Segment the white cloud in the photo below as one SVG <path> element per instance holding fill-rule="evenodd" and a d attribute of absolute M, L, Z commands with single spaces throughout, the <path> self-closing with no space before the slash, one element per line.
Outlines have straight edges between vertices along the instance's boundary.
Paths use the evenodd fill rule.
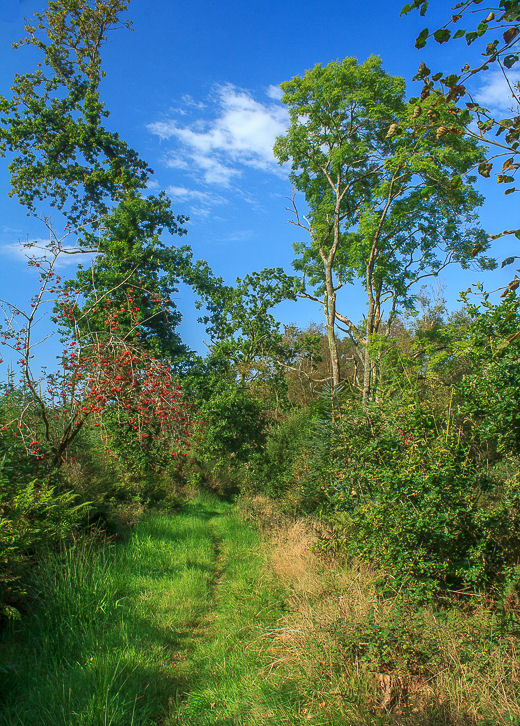
<path fill-rule="evenodd" d="M 202 102 L 196 100 L 189 94 L 184 94 L 182 97 L 182 101 L 186 107 L 192 107 L 200 110 L 205 108 L 206 104 Z"/>
<path fill-rule="evenodd" d="M 228 201 L 223 197 L 212 193 L 180 186 L 170 186 L 166 188 L 166 193 L 171 196 L 174 200 L 178 200 L 186 202 L 195 202 L 199 204 L 208 204 L 206 205 L 222 204 Z"/>
<path fill-rule="evenodd" d="M 248 167 L 278 173 L 278 167 L 272 152 L 274 141 L 288 127 L 288 112 L 279 102 L 280 90 L 278 86 L 270 86 L 267 91 L 268 102 L 257 101 L 250 93 L 229 84 L 216 87 L 213 114 L 208 117 L 206 104 L 195 103 L 190 97 L 188 105 L 198 111 L 206 110 L 206 117 L 196 119 L 191 124 L 183 125 L 173 118 L 148 124 L 148 129 L 162 140 L 173 142 L 174 148 L 166 162 L 168 166 L 184 169 L 192 167 L 194 172 L 202 173 L 202 180 L 208 184 L 229 186 L 232 179 Z"/>
<path fill-rule="evenodd" d="M 267 96 L 272 99 L 276 101 L 281 101 L 282 95 L 283 97 L 283 92 L 279 85 L 275 85 L 273 84 L 268 87 L 267 92 Z"/>
<path fill-rule="evenodd" d="M 207 184 L 215 184 L 227 187 L 232 177 L 240 173 L 238 169 L 233 168 L 223 163 L 214 155 L 209 152 L 205 154 L 203 152 L 199 153 L 192 153 L 191 159 L 203 172 L 204 179 Z"/>
<path fill-rule="evenodd" d="M 167 157 L 165 162 L 167 167 L 179 169 L 184 170 L 188 170 L 190 167 L 186 160 L 174 154 Z"/>
<path fill-rule="evenodd" d="M 481 105 L 494 111 L 498 111 L 506 113 L 510 111 L 518 112 L 518 104 L 512 95 L 511 89 L 501 71 L 492 71 L 482 74 L 483 84 L 475 95 L 477 100 Z M 506 73 L 510 83 L 513 87 L 520 82 L 520 71 L 512 70 Z"/>

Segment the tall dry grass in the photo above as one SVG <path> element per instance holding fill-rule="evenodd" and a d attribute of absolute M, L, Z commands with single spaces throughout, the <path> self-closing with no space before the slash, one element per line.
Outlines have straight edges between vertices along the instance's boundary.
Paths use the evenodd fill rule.
<path fill-rule="evenodd" d="M 365 564 L 319 554 L 315 547 L 319 534 L 316 523 L 302 519 L 283 519 L 274 505 L 261 496 L 242 504 L 242 513 L 258 522 L 264 537 L 274 575 L 289 593 L 289 607 L 274 629 L 264 635 L 269 642 L 271 657 L 269 672 L 276 675 L 276 681 L 299 690 L 309 719 L 324 724 L 399 724 L 403 726 L 452 726 L 520 724 L 520 662 L 518 623 L 494 612 L 483 598 L 472 597 L 467 603 L 452 603 L 446 606 L 420 605 L 403 591 L 395 592 L 388 585 L 388 575 L 374 570 Z"/>

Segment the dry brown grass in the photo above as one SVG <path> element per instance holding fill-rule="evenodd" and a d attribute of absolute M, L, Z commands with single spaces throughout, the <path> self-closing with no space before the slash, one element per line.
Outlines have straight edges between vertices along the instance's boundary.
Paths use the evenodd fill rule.
<path fill-rule="evenodd" d="M 309 714 L 319 714 L 321 724 L 340 725 L 394 724 L 405 726 L 463 726 L 520 724 L 520 675 L 519 640 L 514 628 L 504 626 L 483 602 L 475 600 L 472 608 L 459 606 L 436 611 L 432 605 L 421 609 L 402 593 L 383 596 L 379 586 L 382 576 L 365 565 L 321 557 L 313 548 L 318 536 L 313 523 L 303 520 L 283 520 L 274 504 L 262 498 L 243 504 L 243 511 L 260 523 L 275 577 L 288 592 L 289 609 L 275 630 L 265 634 L 272 655 L 270 670 L 276 672 L 276 680 L 298 687 Z"/>

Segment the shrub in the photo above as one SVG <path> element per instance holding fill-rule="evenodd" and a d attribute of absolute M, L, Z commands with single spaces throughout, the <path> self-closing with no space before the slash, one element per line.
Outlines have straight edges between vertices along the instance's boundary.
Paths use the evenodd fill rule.
<path fill-rule="evenodd" d="M 17 618 L 19 604 L 24 591 L 23 577 L 37 553 L 54 546 L 69 535 L 77 524 L 82 514 L 83 505 L 77 504 L 75 496 L 71 493 L 58 491 L 56 486 L 45 480 L 35 480 L 25 481 L 13 476 L 6 455 L 0 463 L 0 615 Z"/>
<path fill-rule="evenodd" d="M 245 461 L 263 444 L 265 437 L 265 422 L 262 415 L 262 405 L 234 382 L 222 381 L 220 385 L 216 385 L 207 400 L 200 404 L 199 411 L 201 429 L 196 445 L 196 454 L 199 458 L 212 460 L 218 464 L 225 458 L 230 456 L 237 461 Z"/>
<path fill-rule="evenodd" d="M 312 414 L 306 409 L 293 411 L 281 422 L 274 423 L 269 430 L 263 450 L 255 459 L 253 463 L 253 473 L 254 487 L 265 494 L 282 499 L 291 495 L 301 460 L 307 444 L 311 427 Z"/>
<path fill-rule="evenodd" d="M 430 413 L 426 404 L 413 404 L 397 406 L 375 406 L 367 413 L 352 404 L 331 431 L 327 444 L 327 458 L 323 446 L 315 457 L 310 477 L 300 483 L 303 492 L 321 489 L 326 517 L 333 523 L 336 539 L 351 555 L 360 556 L 386 568 L 400 581 L 406 581 L 421 590 L 457 590 L 463 588 L 486 589 L 504 582 L 519 562 L 520 526 L 520 489 L 517 477 L 500 480 L 479 467 L 472 457 L 469 445 L 463 443 L 461 432 L 450 419 L 440 422 Z"/>

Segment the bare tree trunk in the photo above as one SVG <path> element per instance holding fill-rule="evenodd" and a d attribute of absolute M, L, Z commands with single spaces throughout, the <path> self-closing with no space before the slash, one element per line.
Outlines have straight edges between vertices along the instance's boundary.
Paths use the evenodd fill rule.
<path fill-rule="evenodd" d="M 326 330 L 329 348 L 331 364 L 332 381 L 334 389 L 338 386 L 340 381 L 340 375 L 339 358 L 337 346 L 337 341 L 335 333 L 336 307 L 336 293 L 334 289 L 331 264 L 327 261 L 325 264 L 326 292 L 324 309 L 326 321 Z"/>
<path fill-rule="evenodd" d="M 367 272 L 367 277 L 368 307 L 366 325 L 366 336 L 364 352 L 364 366 L 363 389 L 363 405 L 365 408 L 371 396 L 372 372 L 372 365 L 370 351 L 371 336 L 373 331 L 374 303 L 369 277 Z"/>

